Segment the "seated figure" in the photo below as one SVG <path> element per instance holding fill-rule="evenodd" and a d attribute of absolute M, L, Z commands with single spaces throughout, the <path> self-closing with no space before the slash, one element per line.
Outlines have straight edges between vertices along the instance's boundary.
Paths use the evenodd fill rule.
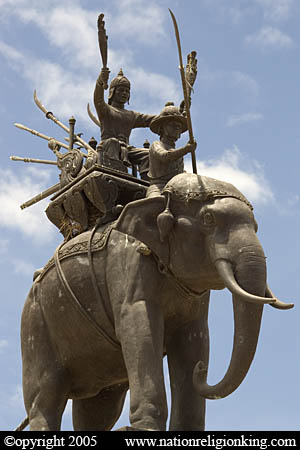
<path fill-rule="evenodd" d="M 161 113 L 152 120 L 150 126 L 151 131 L 152 131 L 160 136 L 160 140 L 152 143 L 149 150 L 149 171 L 148 175 L 150 183 L 150 186 L 147 191 L 147 197 L 151 197 L 158 196 L 168 181 L 174 176 L 184 171 L 184 167 L 183 156 L 196 149 L 196 142 L 191 143 L 189 142 L 182 148 L 175 149 L 175 143 L 180 138 L 181 134 L 187 130 L 187 119 L 172 102 L 168 102 L 165 106 Z"/>
<path fill-rule="evenodd" d="M 130 81 L 124 76 L 122 68 L 117 76 L 111 81 L 109 91 L 108 102 L 106 103 L 104 99 L 104 87 L 107 83 L 109 74 L 109 68 L 103 68 L 96 82 L 94 94 L 94 103 L 99 118 L 101 129 L 101 141 L 98 147 L 99 151 L 112 162 L 111 166 L 114 167 L 113 161 L 123 161 L 125 166 L 138 165 L 140 175 L 142 179 L 148 179 L 147 174 L 149 168 L 148 149 L 139 149 L 129 145 L 129 140 L 132 129 L 143 127 L 148 127 L 155 116 L 141 113 L 134 111 L 125 109 L 125 104 L 129 102 L 130 94 Z"/>

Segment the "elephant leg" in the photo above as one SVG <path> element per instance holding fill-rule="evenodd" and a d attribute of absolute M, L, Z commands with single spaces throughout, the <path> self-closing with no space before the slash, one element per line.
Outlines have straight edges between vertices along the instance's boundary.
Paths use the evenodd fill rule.
<path fill-rule="evenodd" d="M 72 410 L 74 431 L 110 431 L 118 419 L 122 411 L 125 399 L 126 393 L 128 389 L 128 383 L 122 383 L 103 389 L 99 394 L 91 398 L 77 400 L 73 400 L 73 405 Z"/>
<path fill-rule="evenodd" d="M 162 313 L 158 304 L 150 301 L 141 300 L 130 304 L 124 305 L 122 309 L 122 318 L 120 326 L 120 332 L 123 355 L 128 373 L 130 392 L 130 422 L 133 428 L 147 430 L 165 430 L 167 417 L 167 405 L 162 364 L 163 354 L 164 325 Z"/>
<path fill-rule="evenodd" d="M 30 358 L 30 364 L 27 358 L 23 365 L 23 389 L 24 401 L 29 420 L 30 431 L 60 431 L 62 415 L 66 405 L 68 398 L 69 385 L 67 381 L 67 375 L 64 370 L 59 365 L 55 359 L 55 357 L 48 345 L 37 343 L 34 348 L 37 356 Z M 38 348 L 42 346 L 42 350 Z"/>
<path fill-rule="evenodd" d="M 62 414 L 65 408 L 68 397 L 69 389 L 69 379 L 67 374 L 60 363 L 58 356 L 53 349 L 47 327 L 40 309 L 39 303 L 32 301 L 31 294 L 24 308 L 22 319 L 21 338 L 22 346 L 23 368 L 23 391 L 25 407 L 28 415 L 30 428 L 31 431 L 52 431 L 60 430 Z"/>
<path fill-rule="evenodd" d="M 199 430 L 205 430 L 205 399 L 201 397 L 195 390 L 193 386 L 193 371 L 196 363 L 200 360 L 205 361 L 208 365 L 209 351 L 209 334 L 207 322 L 208 304 L 203 309 L 203 313 L 200 320 L 196 320 L 186 325 L 179 329 L 167 344 L 167 353 L 170 379 L 172 403 L 171 410 L 170 426 L 169 429 L 173 431 L 180 430 L 184 431 Z"/>
<path fill-rule="evenodd" d="M 67 402 L 67 394 L 64 388 L 63 382 L 57 374 L 52 374 L 48 371 L 42 378 L 37 389 L 29 390 L 23 387 L 24 393 L 24 400 L 29 419 L 30 431 L 59 431 L 61 427 L 61 421 L 63 412 Z"/>

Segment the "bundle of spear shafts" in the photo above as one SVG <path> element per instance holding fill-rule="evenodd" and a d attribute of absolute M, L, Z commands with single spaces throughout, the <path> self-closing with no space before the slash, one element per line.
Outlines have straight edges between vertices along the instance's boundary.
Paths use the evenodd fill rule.
<path fill-rule="evenodd" d="M 53 113 L 47 110 L 40 101 L 37 96 L 34 90 L 34 101 L 41 111 L 45 113 L 46 117 L 54 122 L 67 132 L 70 136 L 65 140 L 68 141 L 68 145 L 55 139 L 21 124 L 17 123 L 14 124 L 16 127 L 48 141 L 48 147 L 58 156 L 60 148 L 64 148 L 68 151 L 72 150 L 74 145 L 77 145 L 77 148 L 83 157 L 87 157 L 92 154 L 93 155 L 97 152 L 90 145 L 81 138 L 81 134 L 75 134 L 74 130 L 75 128 L 75 118 L 71 117 L 69 121 L 69 128 L 56 118 Z M 51 195 L 58 191 L 60 188 L 60 183 L 57 184 L 40 193 L 20 206 L 23 209 L 30 206 Z M 53 165 L 57 165 L 57 161 L 14 156 L 10 156 L 11 161 L 21 161 L 29 163 L 35 163 Z M 87 153 L 81 152 L 81 148 L 87 149 Z"/>

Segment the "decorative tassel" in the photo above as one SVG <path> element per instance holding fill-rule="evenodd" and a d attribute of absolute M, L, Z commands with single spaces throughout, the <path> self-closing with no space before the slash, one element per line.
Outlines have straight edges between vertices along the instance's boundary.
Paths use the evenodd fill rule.
<path fill-rule="evenodd" d="M 173 228 L 175 219 L 169 207 L 170 203 L 170 194 L 171 193 L 167 192 L 167 202 L 166 207 L 164 211 L 158 215 L 157 219 L 157 223 L 160 235 L 160 239 L 162 243 L 171 230 Z"/>

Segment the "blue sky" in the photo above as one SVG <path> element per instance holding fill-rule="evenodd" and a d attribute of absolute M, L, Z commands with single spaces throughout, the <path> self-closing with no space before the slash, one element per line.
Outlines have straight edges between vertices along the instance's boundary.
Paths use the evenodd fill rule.
<path fill-rule="evenodd" d="M 97 16 L 102 11 L 105 15 L 108 38 L 108 64 L 113 78 L 121 67 L 132 84 L 130 108 L 147 113 L 158 113 L 167 101 L 181 102 L 182 97 L 176 43 L 168 7 L 172 8 L 179 25 L 184 55 L 193 50 L 198 52 L 198 76 L 195 84 L 191 110 L 194 132 L 197 142 L 197 161 L 199 173 L 228 181 L 236 185 L 252 203 L 259 226 L 258 234 L 267 256 L 268 282 L 273 292 L 283 301 L 295 301 L 296 307 L 290 311 L 280 311 L 265 307 L 257 353 L 247 378 L 238 390 L 226 399 L 207 402 L 207 430 L 299 430 L 300 418 L 299 304 L 300 202 L 299 177 L 300 160 L 299 93 L 300 67 L 300 3 L 296 0 L 107 0 L 100 1 L 66 0 L 0 0 L 0 117 L 1 121 L 0 212 L 1 313 L 0 318 L 0 430 L 12 430 L 25 416 L 22 398 L 19 330 L 22 307 L 31 285 L 33 271 L 47 262 L 62 239 L 56 229 L 48 222 L 44 213 L 47 199 L 21 212 L 19 205 L 58 181 L 58 172 L 55 166 L 32 165 L 10 161 L 10 155 L 47 159 L 54 159 L 46 142 L 14 127 L 16 121 L 62 141 L 66 135 L 54 123 L 46 120 L 33 101 L 34 88 L 46 107 L 66 123 L 71 115 L 75 115 L 77 132 L 83 132 L 86 140 L 93 136 L 98 140 L 99 132 L 86 113 L 87 102 L 92 105 L 94 84 L 101 67 L 96 30 Z M 214 384 L 223 376 L 230 358 L 232 341 L 232 307 L 229 293 L 224 291 L 212 294 L 210 314 L 211 348 L 209 382 Z M 152 142 L 156 137 L 146 129 L 132 133 L 131 144 L 141 146 L 145 138 Z M 62 429 L 71 429 L 70 409 L 68 405 Z M 128 424 L 128 401 L 119 425 Z M 186 170 L 191 171 L 191 161 L 185 157 Z M 181 139 L 182 144 L 188 139 L 186 134 Z"/>

